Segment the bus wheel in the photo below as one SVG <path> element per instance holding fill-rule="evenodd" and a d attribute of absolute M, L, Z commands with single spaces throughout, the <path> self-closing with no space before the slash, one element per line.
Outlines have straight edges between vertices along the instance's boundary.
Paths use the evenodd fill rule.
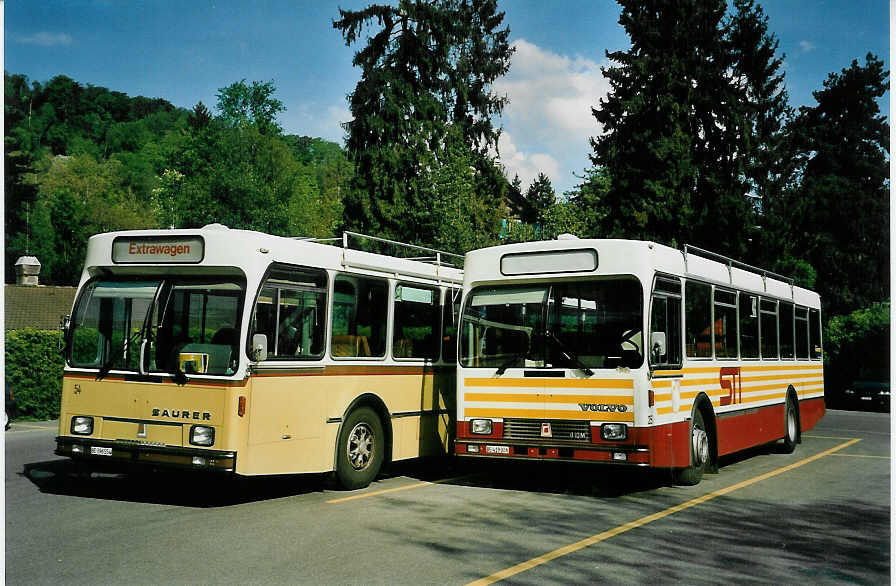
<path fill-rule="evenodd" d="M 709 438 L 701 411 L 699 409 L 694 411 L 694 415 L 692 419 L 690 437 L 691 460 L 692 464 L 688 468 L 679 469 L 674 472 L 674 479 L 676 484 L 688 486 L 697 485 L 701 480 L 710 460 Z"/>
<path fill-rule="evenodd" d="M 340 483 L 345 489 L 352 490 L 367 487 L 379 472 L 383 459 L 385 446 L 383 428 L 378 415 L 370 408 L 362 407 L 353 411 L 345 421 L 338 441 L 336 474 Z"/>
<path fill-rule="evenodd" d="M 788 396 L 785 409 L 785 434 L 783 442 L 783 449 L 784 453 L 793 453 L 798 442 L 799 432 L 799 427 L 796 406 L 793 401 L 792 397 Z"/>

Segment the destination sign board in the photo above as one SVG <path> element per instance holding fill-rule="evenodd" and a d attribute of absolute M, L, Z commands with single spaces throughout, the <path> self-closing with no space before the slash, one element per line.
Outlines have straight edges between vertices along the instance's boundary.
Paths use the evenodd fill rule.
<path fill-rule="evenodd" d="M 179 237 L 155 236 L 138 237 L 120 237 L 113 240 L 112 257 L 113 262 L 123 264 L 188 263 L 200 263 L 204 257 L 204 239 L 198 236 L 185 236 Z"/>

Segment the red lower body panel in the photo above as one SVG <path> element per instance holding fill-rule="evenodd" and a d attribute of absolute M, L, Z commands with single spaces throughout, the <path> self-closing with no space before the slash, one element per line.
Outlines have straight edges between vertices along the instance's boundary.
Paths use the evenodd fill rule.
<path fill-rule="evenodd" d="M 464 456 L 601 462 L 638 465 L 659 468 L 681 468 L 690 465 L 690 421 L 647 427 L 629 427 L 629 437 L 625 441 L 611 442 L 600 440 L 598 428 L 592 428 L 591 443 L 556 443 L 548 439 L 541 441 L 522 441 L 503 438 L 503 424 L 496 422 L 491 435 L 471 435 L 467 422 L 458 421 L 455 454 Z M 785 434 L 785 405 L 780 404 L 722 415 L 715 418 L 718 455 L 722 456 L 783 438 Z M 825 411 L 823 397 L 799 402 L 800 430 L 805 432 L 813 428 L 823 416 Z"/>

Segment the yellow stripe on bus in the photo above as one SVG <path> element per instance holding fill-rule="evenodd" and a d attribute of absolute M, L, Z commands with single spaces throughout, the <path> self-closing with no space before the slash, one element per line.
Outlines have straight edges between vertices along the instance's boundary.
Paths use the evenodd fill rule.
<path fill-rule="evenodd" d="M 634 422 L 634 412 L 598 412 L 575 410 L 522 409 L 488 408 L 464 408 L 464 417 L 518 418 L 541 419 L 585 420 L 604 421 Z"/>
<path fill-rule="evenodd" d="M 633 397 L 629 396 L 580 395 L 557 395 L 535 394 L 477 393 L 465 393 L 463 397 L 464 401 L 473 402 L 504 402 L 527 403 L 543 402 L 554 403 L 604 403 L 633 405 Z"/>
<path fill-rule="evenodd" d="M 633 379 L 549 379 L 527 378 L 478 378 L 472 377 L 464 379 L 464 386 L 471 387 L 497 388 L 502 387 L 538 387 L 562 389 L 567 388 L 577 388 L 634 389 L 634 383 Z"/>
<path fill-rule="evenodd" d="M 742 372 L 760 372 L 785 371 L 799 371 L 820 370 L 824 367 L 820 364 L 812 364 L 808 365 L 795 363 L 788 365 L 763 366 L 759 365 L 746 365 L 742 362 L 733 361 L 728 364 L 720 364 L 716 366 L 708 367 L 691 367 L 678 370 L 671 370 L 655 371 L 653 376 L 669 376 L 695 374 L 701 374 L 718 373 L 721 368 L 740 366 Z"/>

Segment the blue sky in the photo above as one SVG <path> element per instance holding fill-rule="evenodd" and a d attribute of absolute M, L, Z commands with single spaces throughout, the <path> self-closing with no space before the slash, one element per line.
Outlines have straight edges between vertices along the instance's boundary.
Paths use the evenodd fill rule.
<path fill-rule="evenodd" d="M 275 82 L 278 98 L 288 107 L 279 120 L 287 133 L 316 136 L 342 142 L 341 122 L 350 118 L 345 97 L 359 80 L 359 71 L 350 65 L 356 47 L 347 47 L 331 23 L 338 15 L 338 8 L 357 9 L 371 3 L 352 0 L 230 1 L 7 0 L 5 8 L 4 69 L 42 83 L 61 73 L 81 83 L 107 87 L 134 96 L 163 97 L 178 106 L 190 108 L 201 100 L 213 108 L 217 90 L 241 79 Z M 505 128 L 499 150 L 509 176 L 519 174 L 525 187 L 538 172 L 546 172 L 559 194 L 573 187 L 589 159 L 588 137 L 600 132 L 589 110 L 608 89 L 599 69 L 607 63 L 604 51 L 628 48 L 628 39 L 618 22 L 619 6 L 609 0 L 501 0 L 516 51 L 510 73 L 494 86 L 512 100 L 497 123 Z M 770 30 L 778 37 L 785 60 L 786 83 L 793 107 L 815 104 L 811 92 L 820 89 L 827 76 L 872 52 L 889 64 L 889 7 L 886 0 L 760 0 L 768 16 Z M 881 106 L 889 114 L 889 94 Z"/>

